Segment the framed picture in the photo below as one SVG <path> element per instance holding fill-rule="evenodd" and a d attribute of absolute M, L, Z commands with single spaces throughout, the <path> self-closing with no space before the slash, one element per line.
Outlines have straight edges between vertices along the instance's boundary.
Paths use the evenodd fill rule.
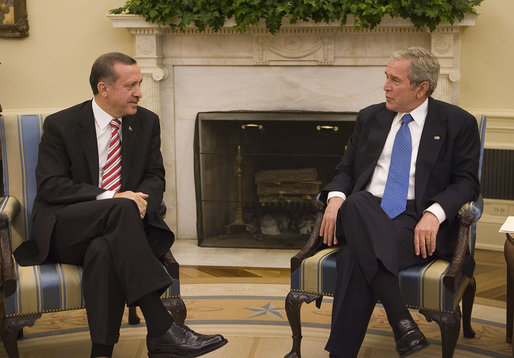
<path fill-rule="evenodd" d="M 18 38 L 28 36 L 28 29 L 29 29 L 27 17 L 26 4 L 26 0 L 0 0 L 0 37 Z"/>

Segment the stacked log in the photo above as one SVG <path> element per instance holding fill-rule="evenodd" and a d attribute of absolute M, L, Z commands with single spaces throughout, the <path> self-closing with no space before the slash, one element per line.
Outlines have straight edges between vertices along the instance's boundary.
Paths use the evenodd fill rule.
<path fill-rule="evenodd" d="M 260 203 L 300 202 L 313 200 L 319 192 L 321 183 L 318 179 L 318 174 L 316 168 L 306 168 L 304 169 L 291 169 L 269 170 L 264 170 L 256 172 L 255 177 L 255 182 L 257 186 L 257 193 Z"/>

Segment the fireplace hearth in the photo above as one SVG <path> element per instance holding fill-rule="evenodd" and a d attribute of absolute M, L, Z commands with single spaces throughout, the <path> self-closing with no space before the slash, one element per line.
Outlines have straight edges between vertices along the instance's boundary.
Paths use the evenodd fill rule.
<path fill-rule="evenodd" d="M 297 112 L 209 112 L 199 113 L 196 120 L 194 153 L 195 161 L 195 183 L 197 206 L 197 228 L 199 246 L 217 247 L 280 248 L 290 249 L 301 248 L 313 230 L 315 214 L 321 209 L 316 203 L 317 192 L 334 176 L 334 168 L 342 157 L 345 145 L 354 128 L 355 113 Z"/>

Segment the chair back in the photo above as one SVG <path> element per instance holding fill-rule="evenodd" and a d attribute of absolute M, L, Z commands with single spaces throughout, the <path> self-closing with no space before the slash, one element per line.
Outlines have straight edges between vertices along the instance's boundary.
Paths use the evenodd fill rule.
<path fill-rule="evenodd" d="M 13 250 L 23 241 L 32 238 L 32 222 L 31 218 L 33 202 L 36 194 L 36 178 L 35 173 L 38 157 L 38 150 L 45 114 L 15 115 L 5 114 L 0 117 L 0 138 L 2 149 L 3 185 L 4 193 L 4 197 L 15 197 L 20 202 L 21 208 L 20 212 L 13 223 L 13 229 L 11 233 Z"/>

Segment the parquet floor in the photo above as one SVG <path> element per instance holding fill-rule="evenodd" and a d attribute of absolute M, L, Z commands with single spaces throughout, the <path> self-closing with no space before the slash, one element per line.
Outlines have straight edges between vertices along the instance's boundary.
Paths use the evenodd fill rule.
<path fill-rule="evenodd" d="M 253 268 L 231 267 L 209 266 L 181 266 L 180 271 L 181 283 L 189 284 L 208 283 L 260 283 L 289 284 L 290 274 L 289 269 L 281 268 Z M 475 256 L 477 264 L 475 272 L 475 277 L 477 282 L 476 303 L 497 307 L 505 307 L 506 297 L 506 267 L 503 252 L 490 251 L 484 250 L 477 250 Z"/>
<path fill-rule="evenodd" d="M 475 256 L 475 260 L 477 264 L 475 271 L 475 278 L 477 283 L 476 300 L 477 303 L 504 308 L 507 296 L 506 277 L 506 265 L 503 251 L 476 250 Z"/>

